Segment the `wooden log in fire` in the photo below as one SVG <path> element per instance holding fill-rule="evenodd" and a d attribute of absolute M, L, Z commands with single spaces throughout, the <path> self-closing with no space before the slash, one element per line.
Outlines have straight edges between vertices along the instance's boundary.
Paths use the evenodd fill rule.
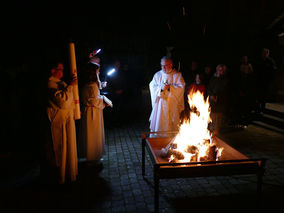
<path fill-rule="evenodd" d="M 171 154 L 169 152 L 170 149 L 175 149 L 177 148 L 177 144 L 174 144 L 174 143 L 176 136 L 175 136 L 166 147 L 161 149 L 160 155 L 162 158 L 166 158 L 170 157 Z"/>
<path fill-rule="evenodd" d="M 193 145 L 188 145 L 190 146 L 187 146 L 186 152 L 193 154 L 197 153 L 198 151 L 198 147 L 197 147 Z"/>
<path fill-rule="evenodd" d="M 190 162 L 197 162 L 198 157 L 198 153 L 196 153 L 196 154 L 191 156 Z"/>
<path fill-rule="evenodd" d="M 208 157 L 208 161 L 216 161 L 217 157 L 217 154 L 218 150 L 216 145 L 213 145 L 209 147 Z"/>
<path fill-rule="evenodd" d="M 170 156 L 169 149 L 165 148 L 162 148 L 160 153 L 160 157 L 165 158 L 169 158 Z"/>
<path fill-rule="evenodd" d="M 173 156 L 173 157 L 179 160 L 185 159 L 184 158 L 184 157 L 183 153 L 175 149 L 170 149 L 162 148 L 160 154 L 161 157 L 164 158 L 169 158 L 172 154 Z"/>
<path fill-rule="evenodd" d="M 200 162 L 204 161 L 208 161 L 208 157 L 206 156 L 202 156 L 204 157 L 200 157 L 199 161 L 202 161 Z"/>
<path fill-rule="evenodd" d="M 170 149 L 169 150 L 170 155 L 171 155 L 175 156 L 173 157 L 179 160 L 183 160 L 184 158 L 184 157 L 183 153 L 177 150 L 173 149 L 174 150 Z"/>

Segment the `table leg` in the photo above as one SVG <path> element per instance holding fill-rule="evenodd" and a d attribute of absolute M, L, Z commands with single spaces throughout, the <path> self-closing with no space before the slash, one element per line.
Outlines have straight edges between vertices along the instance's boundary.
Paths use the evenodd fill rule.
<path fill-rule="evenodd" d="M 142 140 L 142 175 L 144 178 L 145 174 L 145 150 L 146 140 L 144 137 Z"/>

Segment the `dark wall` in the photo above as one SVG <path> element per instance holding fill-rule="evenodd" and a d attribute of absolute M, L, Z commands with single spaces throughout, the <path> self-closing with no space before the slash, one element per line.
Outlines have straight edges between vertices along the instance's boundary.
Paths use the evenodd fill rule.
<path fill-rule="evenodd" d="M 1 90 L 2 103 L 1 110 L 3 127 L 0 134 L 5 136 L 2 145 L 8 148 L 30 148 L 36 145 L 40 136 L 40 120 L 45 111 L 44 107 L 45 99 L 44 93 L 49 70 L 48 65 L 52 62 L 58 60 L 65 62 L 66 80 L 68 80 L 69 67 L 68 54 L 68 41 L 75 41 L 78 72 L 87 60 L 88 53 L 95 48 L 102 48 L 102 63 L 106 68 L 114 58 L 119 58 L 124 64 L 128 64 L 130 73 L 133 78 L 133 86 L 147 87 L 153 75 L 160 67 L 160 58 L 167 53 L 167 47 L 174 46 L 176 57 L 182 59 L 185 68 L 189 68 L 191 58 L 198 58 L 203 64 L 208 63 L 216 64 L 225 62 L 230 68 L 239 63 L 239 58 L 242 54 L 246 54 L 253 59 L 257 57 L 260 49 L 264 46 L 270 48 L 273 56 L 278 60 L 283 60 L 283 52 L 280 47 L 276 35 L 265 28 L 279 15 L 283 8 L 283 1 L 278 0 L 270 1 L 245 0 L 235 1 L 172 1 L 169 5 L 162 1 L 135 1 L 131 3 L 117 2 L 110 4 L 87 1 L 82 4 L 73 4 L 64 1 L 60 3 L 50 1 L 43 3 L 36 1 L 1 1 L 0 9 L 1 31 L 1 62 L 0 66 L 2 79 Z M 22 143 L 23 138 L 27 138 L 30 143 Z M 183 14 L 182 7 L 184 7 L 185 15 Z"/>

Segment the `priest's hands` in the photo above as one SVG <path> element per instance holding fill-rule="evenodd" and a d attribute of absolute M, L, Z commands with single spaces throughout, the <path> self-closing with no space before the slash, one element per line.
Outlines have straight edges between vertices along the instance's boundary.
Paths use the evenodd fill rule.
<path fill-rule="evenodd" d="M 167 90 L 169 91 L 170 89 L 170 85 L 168 83 L 164 83 L 161 89 L 162 91 Z"/>

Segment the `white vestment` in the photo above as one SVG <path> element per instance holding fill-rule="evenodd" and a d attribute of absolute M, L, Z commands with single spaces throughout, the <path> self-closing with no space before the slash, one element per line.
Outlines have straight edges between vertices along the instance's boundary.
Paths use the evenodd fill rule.
<path fill-rule="evenodd" d="M 152 80 L 149 85 L 151 97 L 152 106 L 152 110 L 150 118 L 150 131 L 174 131 L 178 130 L 179 123 L 180 119 L 180 114 L 184 107 L 184 89 L 185 85 L 184 80 L 181 73 L 174 70 L 171 73 L 167 74 L 162 70 L 159 70 L 154 76 Z M 162 90 L 166 81 L 170 86 L 169 90 Z"/>
<path fill-rule="evenodd" d="M 81 132 L 80 137 L 81 137 L 80 141 L 80 145 L 83 150 L 80 150 L 84 153 L 86 153 L 86 157 L 88 161 L 92 161 L 100 159 L 104 153 L 105 139 L 104 125 L 103 110 L 105 106 L 103 101 L 103 97 L 100 93 L 99 88 L 97 83 L 89 83 L 84 86 L 82 93 L 82 102 L 84 106 L 84 110 L 82 114 L 82 120 Z"/>
<path fill-rule="evenodd" d="M 48 83 L 49 97 L 49 105 L 47 108 L 47 112 L 50 123 L 53 148 L 56 166 L 59 170 L 59 183 L 64 183 L 67 178 L 71 181 L 75 181 L 78 173 L 77 149 L 76 140 L 76 132 L 74 116 L 74 108 L 75 106 L 73 96 L 73 86 L 68 86 L 62 81 L 54 77 L 50 77 Z"/>

